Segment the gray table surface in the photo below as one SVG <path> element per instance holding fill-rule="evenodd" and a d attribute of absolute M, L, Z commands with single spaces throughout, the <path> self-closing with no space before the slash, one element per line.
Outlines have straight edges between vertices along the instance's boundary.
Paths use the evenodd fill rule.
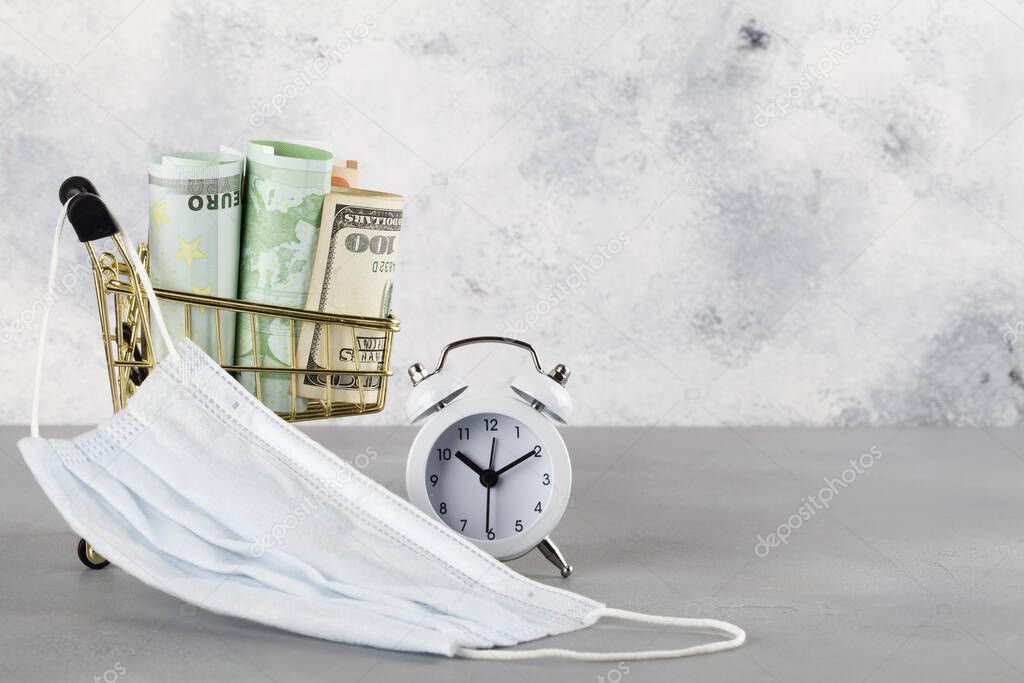
<path fill-rule="evenodd" d="M 748 644 L 737 651 L 683 660 L 602 664 L 544 661 L 488 663 L 391 652 L 320 641 L 197 610 L 145 586 L 115 567 L 91 572 L 77 563 L 74 538 L 35 484 L 14 445 L 25 429 L 0 428 L 0 561 L 0 682 L 85 680 L 348 681 L 552 681 L 786 681 L 1023 680 L 1024 669 L 1024 439 L 1019 431 L 886 429 L 882 430 L 565 428 L 575 467 L 574 499 L 555 537 L 578 571 L 562 581 L 536 552 L 512 564 L 523 574 L 629 610 L 729 619 L 748 630 Z M 343 426 L 309 427 L 312 436 L 339 452 L 372 445 L 382 454 L 366 471 L 394 491 L 402 492 L 405 455 L 414 430 Z M 699 642 L 703 637 L 612 623 L 547 641 L 543 644 L 592 649 L 666 648 Z M 836 484 L 829 507 L 819 509 L 807 500 L 849 468 L 846 485 Z M 754 546 L 783 524 L 795 529 L 787 542 L 772 548 Z M 880 455 L 856 473 L 849 463 L 874 447 Z M 48 430 L 50 435 L 72 435 L 81 428 Z"/>

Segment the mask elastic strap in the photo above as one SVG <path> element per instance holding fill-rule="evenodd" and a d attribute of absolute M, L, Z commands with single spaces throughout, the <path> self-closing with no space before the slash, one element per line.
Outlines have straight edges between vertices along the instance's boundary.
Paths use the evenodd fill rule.
<path fill-rule="evenodd" d="M 39 411 L 44 359 L 50 313 L 55 300 L 55 286 L 59 257 L 59 249 L 63 228 L 66 221 L 69 200 L 63 205 L 55 227 L 48 272 L 47 283 L 44 299 L 36 361 L 30 422 L 30 432 L 33 437 L 39 437 Z M 131 241 L 125 233 L 121 232 L 121 236 L 125 243 L 127 255 L 142 285 L 150 305 L 150 320 L 155 321 L 159 332 L 171 357 L 177 358 L 179 354 L 175 349 L 160 310 L 159 304 L 147 272 Z"/>
<path fill-rule="evenodd" d="M 155 322 L 158 331 L 167 350 L 167 357 L 177 360 L 180 356 L 170 335 L 161 311 L 161 307 L 147 271 L 138 254 L 136 247 L 126 233 L 121 230 L 120 235 L 125 244 L 128 258 L 142 285 L 143 290 L 149 304 L 149 319 L 151 323 Z"/>
<path fill-rule="evenodd" d="M 720 632 L 732 636 L 729 640 L 720 641 L 673 650 L 652 650 L 613 652 L 591 652 L 554 648 L 519 650 L 500 649 L 482 650 L 461 647 L 454 653 L 459 657 L 481 660 L 519 660 L 543 658 L 557 658 L 596 662 L 669 659 L 715 653 L 740 647 L 747 640 L 744 630 L 728 622 L 712 619 L 673 617 L 653 615 L 612 608 L 602 607 L 590 613 L 589 617 L 607 617 L 636 622 L 684 628 L 695 630 Z"/>

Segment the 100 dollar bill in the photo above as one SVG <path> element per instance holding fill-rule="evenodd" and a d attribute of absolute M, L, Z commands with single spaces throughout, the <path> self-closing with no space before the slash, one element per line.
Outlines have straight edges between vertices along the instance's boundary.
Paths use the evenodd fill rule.
<path fill-rule="evenodd" d="M 385 317 L 390 314 L 398 243 L 402 220 L 403 197 L 397 195 L 366 190 L 337 188 L 325 198 L 320 232 L 306 309 L 322 312 L 375 317 Z M 384 364 L 384 332 L 346 326 L 332 325 L 328 336 L 327 327 L 320 323 L 304 323 L 298 347 L 308 370 L 380 370 Z M 303 376 L 298 392 L 302 397 L 325 399 L 328 393 L 334 402 L 373 403 L 377 399 L 381 378 L 342 374 L 332 376 L 310 373 Z"/>

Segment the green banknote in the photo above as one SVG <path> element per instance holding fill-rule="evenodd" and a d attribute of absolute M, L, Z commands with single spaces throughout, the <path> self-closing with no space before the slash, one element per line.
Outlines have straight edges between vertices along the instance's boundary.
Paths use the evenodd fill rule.
<path fill-rule="evenodd" d="M 246 193 L 242 233 L 238 296 L 242 300 L 303 309 L 307 299 L 324 195 L 329 191 L 333 155 L 328 150 L 297 143 L 259 140 L 249 142 L 246 151 Z M 300 327 L 283 318 L 238 314 L 235 362 L 240 365 L 268 367 L 291 367 L 296 364 L 295 349 Z M 307 400 L 293 396 L 291 378 L 285 374 L 263 374 L 260 378 L 260 397 L 269 408 L 281 412 L 296 408 L 303 411 Z M 240 379 L 249 390 L 256 394 L 256 373 L 243 373 Z"/>
<path fill-rule="evenodd" d="M 150 276 L 156 287 L 234 299 L 237 293 L 239 248 L 242 208 L 242 158 L 239 154 L 223 153 L 181 153 L 160 155 L 151 159 L 148 165 L 150 201 L 150 214 L 148 239 Z M 190 338 L 221 364 L 233 363 L 236 319 L 229 313 L 220 313 L 220 329 L 218 334 L 216 314 L 211 310 L 192 306 L 186 323 L 185 305 L 163 301 L 161 309 L 172 337 L 176 341 L 186 336 L 186 326 Z M 158 358 L 166 353 L 162 339 L 156 334 L 152 341 Z"/>

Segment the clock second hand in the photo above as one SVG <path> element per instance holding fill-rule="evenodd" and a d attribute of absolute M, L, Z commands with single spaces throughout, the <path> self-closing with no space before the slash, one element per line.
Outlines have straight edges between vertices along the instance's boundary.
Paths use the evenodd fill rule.
<path fill-rule="evenodd" d="M 486 486 L 486 507 L 485 530 L 485 536 L 489 535 L 491 529 L 490 520 L 490 512 L 491 486 Z M 492 437 L 492 445 L 490 454 L 488 471 L 493 472 L 496 452 L 496 437 Z"/>

